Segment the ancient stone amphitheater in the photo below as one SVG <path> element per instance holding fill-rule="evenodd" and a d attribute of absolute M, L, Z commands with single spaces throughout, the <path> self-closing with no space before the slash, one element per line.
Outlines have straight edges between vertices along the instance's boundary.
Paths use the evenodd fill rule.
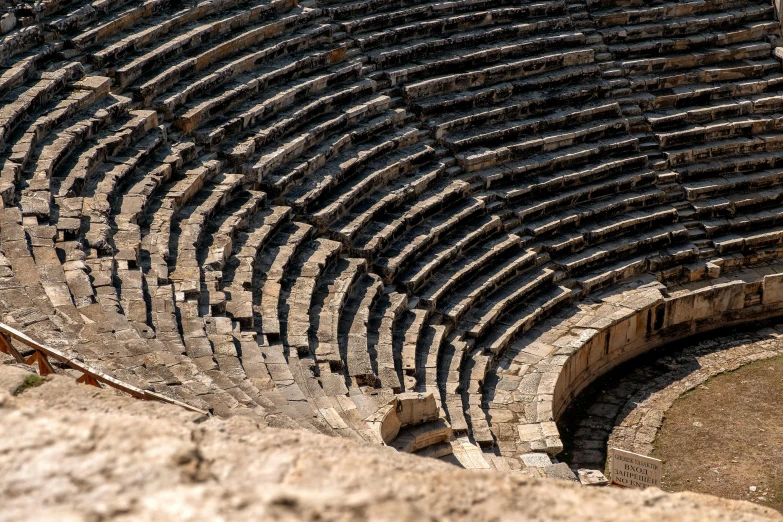
<path fill-rule="evenodd" d="M 6 7 L 0 23 L 1 95 L 0 321 L 64 355 L 53 370 L 66 374 L 81 363 L 129 384 L 219 416 L 247 415 L 269 424 L 384 444 L 472 467 L 565 474 L 552 460 L 563 448 L 556 422 L 577 394 L 605 371 L 651 348 L 717 327 L 783 314 L 783 80 L 777 12 L 769 0 L 263 0 L 93 0 L 46 0 Z M 13 341 L 23 357 L 31 346 Z"/>

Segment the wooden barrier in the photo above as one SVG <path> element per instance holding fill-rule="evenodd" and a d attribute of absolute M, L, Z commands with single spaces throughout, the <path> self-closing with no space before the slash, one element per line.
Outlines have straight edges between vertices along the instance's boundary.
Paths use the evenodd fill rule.
<path fill-rule="evenodd" d="M 209 415 L 209 413 L 182 402 L 157 393 L 145 390 L 119 380 L 98 370 L 92 368 L 68 356 L 56 349 L 41 344 L 19 331 L 0 322 L 0 351 L 13 356 L 19 363 L 33 366 L 37 365 L 39 375 L 44 376 L 56 373 L 49 360 L 54 359 L 72 369 L 82 373 L 77 382 L 98 387 L 107 386 L 121 391 L 141 400 L 153 400 L 171 404 L 205 415 Z M 33 350 L 33 354 L 25 359 L 19 351 L 11 343 L 12 338 Z"/>

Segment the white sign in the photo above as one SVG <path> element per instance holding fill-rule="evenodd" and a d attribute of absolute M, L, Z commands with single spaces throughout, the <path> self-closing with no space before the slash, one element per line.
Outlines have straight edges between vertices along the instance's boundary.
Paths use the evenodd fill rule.
<path fill-rule="evenodd" d="M 635 488 L 660 487 L 661 483 L 662 461 L 642 455 L 615 448 L 610 448 L 611 470 L 611 483 L 625 487 Z"/>

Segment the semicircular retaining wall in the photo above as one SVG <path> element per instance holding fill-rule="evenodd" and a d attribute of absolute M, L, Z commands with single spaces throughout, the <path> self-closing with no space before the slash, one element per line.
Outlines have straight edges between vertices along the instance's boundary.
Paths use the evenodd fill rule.
<path fill-rule="evenodd" d="M 555 423 L 575 397 L 592 382 L 616 366 L 654 348 L 700 333 L 724 327 L 783 315 L 783 274 L 773 274 L 754 282 L 734 281 L 712 285 L 697 290 L 679 292 L 675 295 L 666 296 L 658 288 L 645 288 L 626 292 L 606 298 L 600 306 L 580 312 L 568 320 L 563 335 L 554 342 L 554 355 L 529 368 L 528 373 L 543 372 L 536 396 L 539 423 L 519 425 L 519 437 L 530 444 L 531 451 L 542 451 L 554 456 L 563 449 Z"/>

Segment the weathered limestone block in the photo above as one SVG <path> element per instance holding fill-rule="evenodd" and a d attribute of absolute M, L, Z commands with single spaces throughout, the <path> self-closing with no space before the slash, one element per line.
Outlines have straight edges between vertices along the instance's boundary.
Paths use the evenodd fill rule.
<path fill-rule="evenodd" d="M 582 485 L 591 486 L 605 486 L 609 484 L 609 480 L 604 476 L 602 472 L 598 470 L 588 469 L 578 469 L 578 479 Z"/>
<path fill-rule="evenodd" d="M 404 428 L 402 428 L 392 444 L 394 448 L 401 452 L 412 453 L 428 447 L 449 441 L 451 436 L 452 430 L 446 419 L 438 419 L 438 420 Z"/>
<path fill-rule="evenodd" d="M 396 401 L 379 408 L 375 413 L 364 419 L 367 423 L 377 434 L 385 444 L 390 444 L 397 436 L 401 427 L 399 419 L 396 412 Z"/>
<path fill-rule="evenodd" d="M 520 456 L 520 460 L 524 463 L 525 467 L 531 468 L 544 468 L 552 465 L 552 461 L 546 454 L 542 453 L 527 453 Z"/>
<path fill-rule="evenodd" d="M 783 274 L 764 275 L 762 286 L 762 303 L 763 305 L 778 303 L 783 301 Z"/>
<path fill-rule="evenodd" d="M 0 34 L 5 34 L 13 30 L 16 25 L 17 21 L 15 14 L 11 12 L 12 13 L 7 13 L 0 17 Z"/>
<path fill-rule="evenodd" d="M 561 452 L 563 448 L 555 422 L 554 421 L 528 424 L 521 424 L 517 426 L 519 439 L 522 443 L 527 444 L 531 451 L 536 452 L 540 452 L 553 456 Z M 541 453 L 536 454 L 542 457 L 549 459 Z M 547 464 L 551 464 L 551 460 Z"/>
<path fill-rule="evenodd" d="M 418 393 L 406 392 L 396 396 L 398 401 L 397 413 L 402 427 L 433 421 L 438 418 L 439 413 L 435 398 L 433 393 Z"/>

